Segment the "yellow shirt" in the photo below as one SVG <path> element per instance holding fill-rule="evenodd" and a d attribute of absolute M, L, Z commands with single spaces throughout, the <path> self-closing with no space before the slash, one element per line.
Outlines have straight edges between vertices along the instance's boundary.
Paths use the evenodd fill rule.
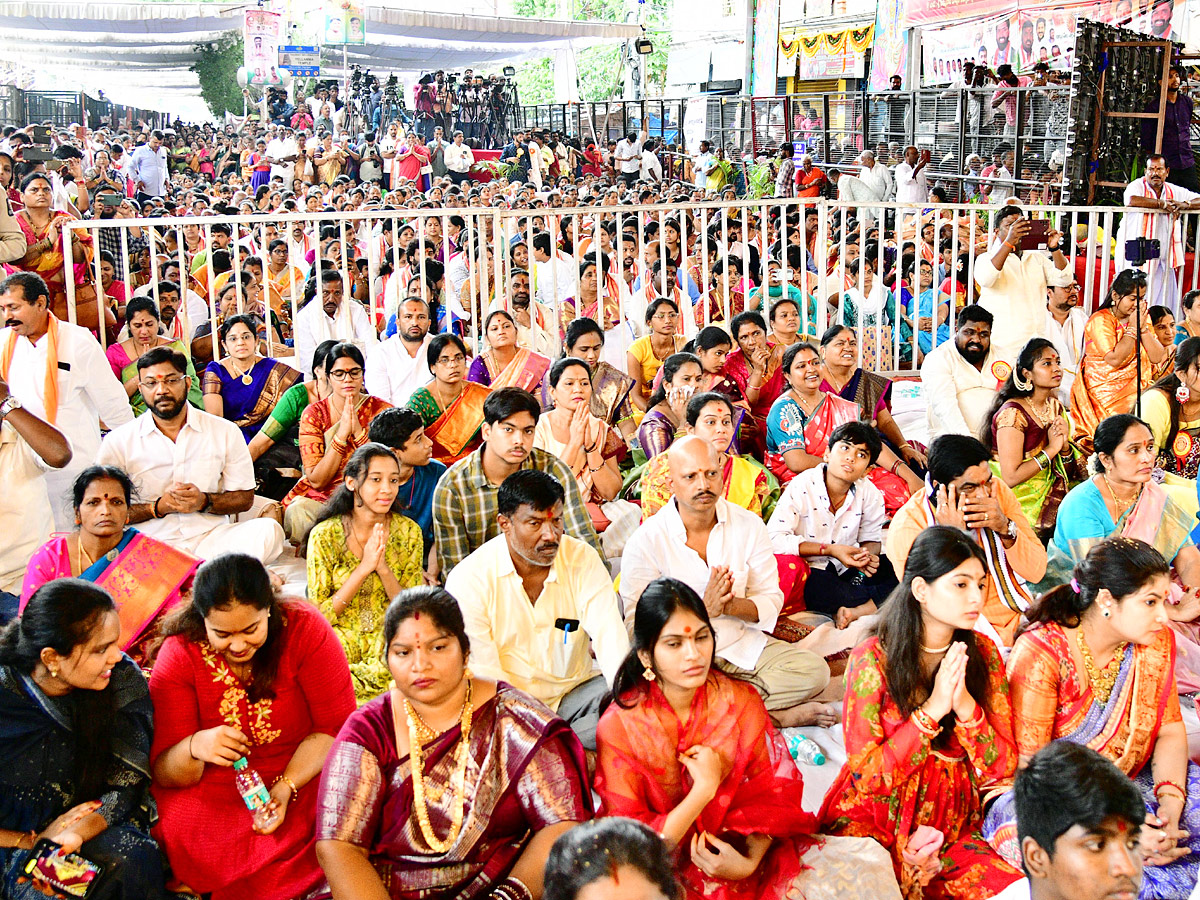
<path fill-rule="evenodd" d="M 470 666 L 477 676 L 505 681 L 556 709 L 564 695 L 595 676 L 597 663 L 610 686 L 629 649 L 629 640 L 619 611 L 617 598 L 608 570 L 595 549 L 570 535 L 563 536 L 554 562 L 537 601 L 532 603 L 513 564 L 504 533 L 485 543 L 453 568 L 446 580 L 446 590 L 459 601 L 471 645 Z M 563 619 L 575 622 L 570 631 L 555 626 Z"/>

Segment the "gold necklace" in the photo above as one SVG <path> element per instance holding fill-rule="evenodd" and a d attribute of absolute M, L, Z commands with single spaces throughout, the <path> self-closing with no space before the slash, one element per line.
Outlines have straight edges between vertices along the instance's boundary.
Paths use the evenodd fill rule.
<path fill-rule="evenodd" d="M 230 365 L 238 374 L 242 383 L 248 386 L 252 384 L 253 380 L 250 374 L 256 363 L 252 355 L 250 367 L 244 371 L 240 369 L 233 357 L 228 357 L 228 361 Z"/>
<path fill-rule="evenodd" d="M 414 800 L 413 805 L 421 832 L 431 850 L 442 855 L 448 852 L 459 835 L 465 814 L 466 772 L 469 760 L 470 729 L 473 715 L 472 684 L 468 678 L 466 694 L 460 717 L 460 737 L 455 753 L 455 768 L 451 775 L 450 782 L 454 789 L 450 829 L 445 840 L 438 839 L 430 822 L 424 782 L 424 761 L 422 735 L 422 729 L 430 740 L 436 735 L 409 704 L 407 697 L 402 700 L 408 727 Z"/>
<path fill-rule="evenodd" d="M 1139 498 L 1143 488 L 1139 487 L 1134 495 L 1128 500 L 1123 500 L 1118 498 L 1111 484 L 1107 478 L 1106 474 L 1101 473 L 1101 476 L 1108 488 L 1114 502 L 1118 507 L 1119 513 L 1123 513 L 1127 508 Z"/>
<path fill-rule="evenodd" d="M 1034 418 L 1043 429 L 1047 428 L 1057 416 L 1056 410 L 1053 407 L 1053 398 L 1048 397 L 1040 410 L 1032 403 L 1032 395 L 1028 400 L 1028 404 L 1031 412 Z"/>
<path fill-rule="evenodd" d="M 923 644 L 920 645 L 920 649 L 924 652 L 931 654 L 937 654 L 946 652 L 952 645 L 953 641 L 942 647 L 938 648 L 928 647 Z"/>
<path fill-rule="evenodd" d="M 1086 642 L 1081 624 L 1076 633 L 1077 642 L 1092 692 L 1101 705 L 1107 704 L 1112 692 L 1128 642 L 1120 642 L 1111 659 L 1102 670 L 1097 671 L 1091 651 Z"/>
<path fill-rule="evenodd" d="M 95 563 L 95 561 L 83 546 L 82 536 L 81 532 L 77 537 L 77 563 L 79 572 L 82 574 L 85 570 L 83 563 L 83 558 L 86 557 L 89 567 Z"/>

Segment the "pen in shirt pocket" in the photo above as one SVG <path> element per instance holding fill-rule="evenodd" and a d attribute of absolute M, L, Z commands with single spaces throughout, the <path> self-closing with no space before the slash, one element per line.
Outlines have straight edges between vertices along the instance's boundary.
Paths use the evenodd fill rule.
<path fill-rule="evenodd" d="M 564 634 L 563 642 L 564 646 L 568 643 L 570 632 L 579 630 L 580 624 L 578 619 L 558 618 L 555 623 L 555 628 L 562 630 Z"/>

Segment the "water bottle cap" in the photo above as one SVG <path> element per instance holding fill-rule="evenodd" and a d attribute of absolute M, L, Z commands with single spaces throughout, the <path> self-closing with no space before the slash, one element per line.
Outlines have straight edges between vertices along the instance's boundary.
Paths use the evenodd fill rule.
<path fill-rule="evenodd" d="M 240 772 L 248 767 L 248 761 L 246 757 L 242 757 L 235 761 L 233 765 L 234 770 Z"/>

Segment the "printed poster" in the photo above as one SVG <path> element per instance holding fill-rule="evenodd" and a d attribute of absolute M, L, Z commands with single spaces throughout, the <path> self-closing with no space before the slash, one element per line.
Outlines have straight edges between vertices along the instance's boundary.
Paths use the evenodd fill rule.
<path fill-rule="evenodd" d="M 366 21 L 365 6 L 355 0 L 325 0 L 325 23 L 324 44 L 338 44 L 361 45 L 366 44 Z"/>
<path fill-rule="evenodd" d="M 279 47 L 281 42 L 282 16 L 278 13 L 256 8 L 244 10 L 243 38 L 244 42 L 244 64 L 249 85 L 282 85 L 283 81 L 279 69 Z"/>
<path fill-rule="evenodd" d="M 889 90 L 891 78 L 898 75 L 904 78 L 908 55 L 910 29 L 902 26 L 901 5 L 909 0 L 879 0 L 875 25 L 871 75 L 871 89 L 877 91 Z"/>

